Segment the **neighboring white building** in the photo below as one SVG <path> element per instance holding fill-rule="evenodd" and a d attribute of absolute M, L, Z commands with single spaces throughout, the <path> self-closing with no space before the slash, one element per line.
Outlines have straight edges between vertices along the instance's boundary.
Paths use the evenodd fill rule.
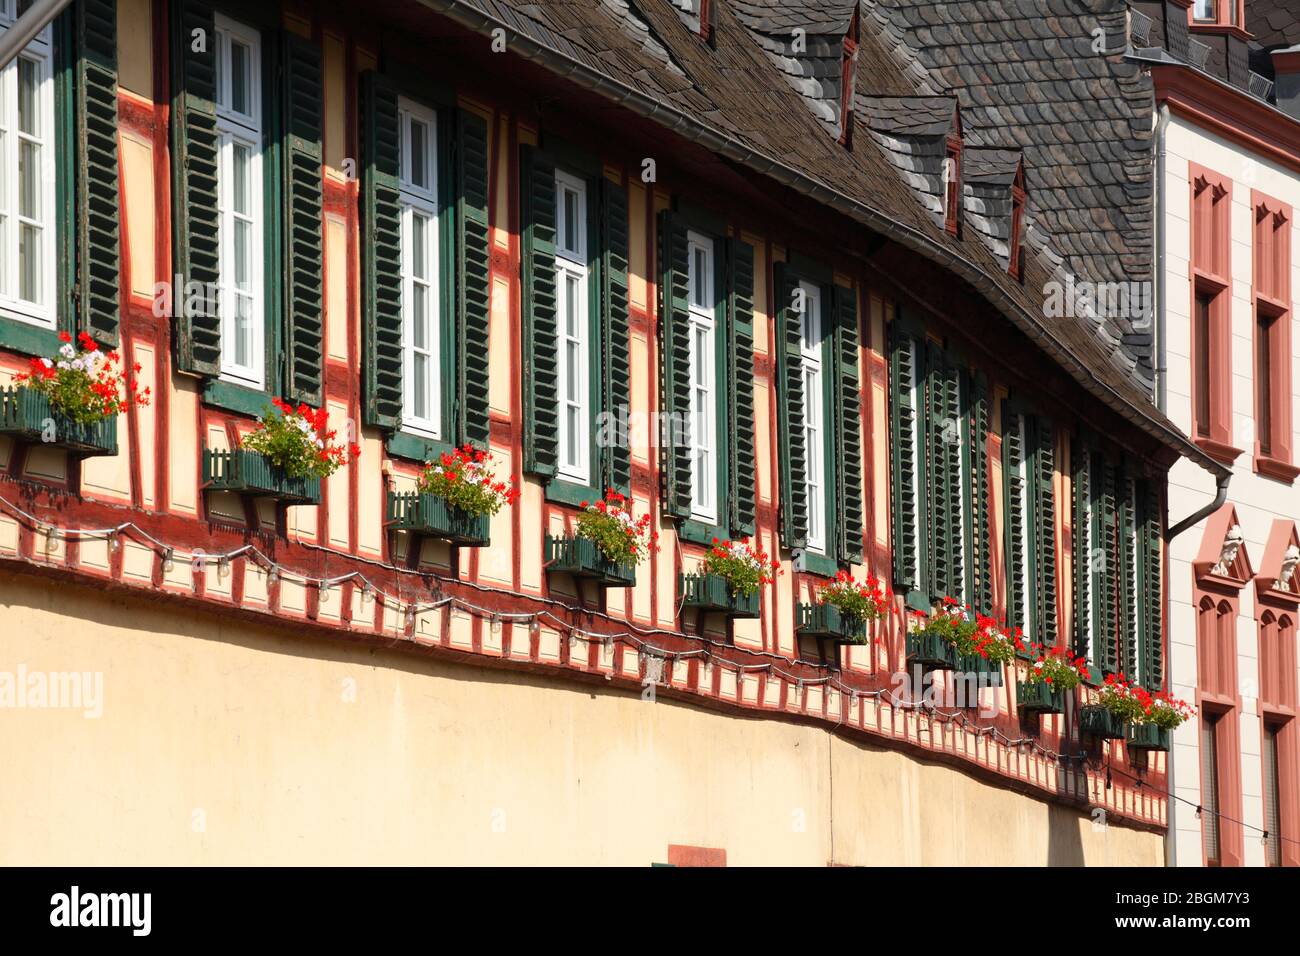
<path fill-rule="evenodd" d="M 1300 82 L 1300 54 L 1280 49 L 1282 37 L 1249 34 L 1257 4 L 1222 0 L 1190 9 L 1190 30 L 1173 21 L 1151 25 L 1146 49 L 1134 37 L 1135 58 L 1149 61 L 1156 94 L 1157 260 L 1157 396 L 1163 411 L 1205 450 L 1234 469 L 1223 506 L 1172 538 L 1168 564 L 1169 690 L 1198 707 L 1198 717 L 1176 730 L 1171 761 L 1173 794 L 1188 803 L 1171 802 L 1169 852 L 1173 865 L 1300 865 L 1300 743 L 1297 732 L 1297 627 L 1300 593 L 1294 571 L 1300 554 L 1300 436 L 1300 369 L 1293 346 L 1300 264 L 1300 104 L 1293 97 Z M 1170 471 L 1168 511 L 1172 525 L 1214 502 L 1216 489 L 1202 470 L 1183 460 Z M 1187 3 L 1164 3 L 1165 17 L 1177 16 Z"/>

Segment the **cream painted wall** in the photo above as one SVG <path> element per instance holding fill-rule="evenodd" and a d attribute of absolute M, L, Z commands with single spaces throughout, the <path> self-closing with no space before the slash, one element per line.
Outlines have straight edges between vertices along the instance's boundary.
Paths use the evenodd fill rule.
<path fill-rule="evenodd" d="M 641 866 L 666 860 L 669 843 L 724 848 L 729 864 L 1042 864 L 1159 865 L 1164 857 L 1160 834 L 1096 826 L 1080 813 L 977 781 L 946 766 L 834 737 L 823 729 L 766 719 L 738 718 L 605 687 L 469 667 L 211 617 L 0 571 L 0 597 L 6 626 L 0 640 L 0 673 L 86 670 L 103 674 L 102 716 L 65 709 L 0 709 L 0 763 L 7 771 L 0 793 L 0 864 L 603 864 Z"/>
<path fill-rule="evenodd" d="M 1232 179 L 1231 287 L 1233 446 L 1245 449 L 1235 466 L 1227 500 L 1234 505 L 1246 540 L 1245 549 L 1257 569 L 1274 518 L 1300 519 L 1300 489 L 1253 473 L 1254 432 L 1252 274 L 1253 221 L 1250 200 L 1252 188 L 1300 209 L 1300 176 L 1203 130 L 1177 115 L 1169 124 L 1165 183 L 1167 236 L 1165 325 L 1167 332 L 1168 414 L 1186 433 L 1191 431 L 1191 336 L 1189 159 Z M 1236 631 L 1241 699 L 1240 730 L 1244 822 L 1263 828 L 1261 728 L 1258 712 L 1258 647 L 1253 585 L 1242 590 Z M 1170 672 L 1174 694 L 1193 701 L 1197 682 L 1196 624 L 1192 598 L 1192 566 L 1206 526 L 1204 521 L 1175 539 L 1170 550 Z M 1212 501 L 1215 487 L 1207 473 L 1183 459 L 1169 473 L 1169 511 L 1171 523 Z M 1174 794 L 1198 805 L 1201 801 L 1198 747 L 1199 722 L 1193 719 L 1174 733 Z M 1203 859 L 1201 825 L 1191 808 L 1172 801 L 1169 808 L 1174 857 L 1178 865 L 1200 865 Z M 1295 355 L 1297 302 L 1292 301 L 1292 424 L 1300 427 L 1300 359 Z M 1300 290 L 1300 231 L 1292 222 L 1292 300 Z M 1245 863 L 1262 866 L 1266 856 L 1257 834 L 1245 832 Z"/>

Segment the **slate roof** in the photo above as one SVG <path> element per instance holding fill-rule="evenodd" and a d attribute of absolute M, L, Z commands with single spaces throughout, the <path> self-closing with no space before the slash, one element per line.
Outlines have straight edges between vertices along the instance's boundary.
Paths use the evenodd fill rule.
<path fill-rule="evenodd" d="M 1019 152 L 1023 155 L 1027 190 L 1025 242 L 1046 269 L 1081 282 L 1148 281 L 1151 277 L 1152 194 L 1150 143 L 1151 107 L 1149 82 L 1137 65 L 1124 62 L 1125 4 L 1120 0 L 1037 0 L 969 0 L 959 3 L 930 0 L 864 0 L 863 9 L 888 54 L 914 84 L 932 94 L 953 94 L 960 101 L 965 142 L 971 146 Z M 1101 336 L 1116 363 L 1148 389 L 1152 380 L 1150 318 L 1105 317 L 1097 320 Z M 1102 54 L 1093 49 L 1100 36 Z"/>
<path fill-rule="evenodd" d="M 979 229 L 965 229 L 959 238 L 946 234 L 900 176 L 894 162 L 870 135 L 855 135 L 852 150 L 838 144 L 757 35 L 789 22 L 790 8 L 809 9 L 805 22 L 848 25 L 837 5 L 815 0 L 802 3 L 723 0 L 714 4 L 714 39 L 706 44 L 670 0 L 625 0 L 629 13 L 643 21 L 682 70 L 672 70 L 606 0 L 422 0 L 419 6 L 376 0 L 416 37 L 421 31 L 420 6 L 443 13 L 463 27 L 482 35 L 504 25 L 510 50 L 521 59 L 593 94 L 587 108 L 607 111 L 611 123 L 633 114 L 702 148 L 713 161 L 746 177 L 784 186 L 952 272 L 997 309 L 1053 363 L 1118 414 L 1171 449 L 1217 473 L 1222 471 L 1150 405 L 1148 393 L 1116 364 L 1114 353 L 1085 319 L 1043 317 L 1044 287 L 1054 276 L 1041 262 L 1028 256 L 1022 283 L 1012 278 Z M 942 95 L 919 81 L 918 66 L 899 61 L 864 13 L 855 80 L 859 97 Z M 1026 243 L 1043 240 L 1045 233 L 1030 227 Z M 1054 162 L 1065 168 L 1070 157 L 1058 148 Z M 1050 197 L 1044 195 L 1042 218 L 1049 219 Z M 1070 214 L 1087 219 L 1089 214 L 1075 208 Z M 1089 227 L 1070 226 L 1072 235 Z M 1001 147 L 997 141 L 972 144 Z"/>

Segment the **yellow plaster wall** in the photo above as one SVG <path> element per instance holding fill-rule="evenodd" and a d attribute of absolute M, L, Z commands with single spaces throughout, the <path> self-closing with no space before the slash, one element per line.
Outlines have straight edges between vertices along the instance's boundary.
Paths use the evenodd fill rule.
<path fill-rule="evenodd" d="M 819 727 L 729 716 L 608 687 L 436 662 L 418 656 L 265 628 L 0 571 L 0 599 L 6 624 L 0 637 L 0 671 L 89 671 L 103 674 L 102 714 L 96 719 L 68 709 L 2 709 L 0 759 L 8 781 L 0 791 L 0 864 L 196 864 L 299 863 L 606 864 L 640 866 L 665 861 L 669 843 L 725 848 L 730 864 L 1160 864 L 1164 856 L 1160 835 L 1113 827 L 1096 829 L 1086 816 L 974 780 L 950 768 L 834 737 Z"/>

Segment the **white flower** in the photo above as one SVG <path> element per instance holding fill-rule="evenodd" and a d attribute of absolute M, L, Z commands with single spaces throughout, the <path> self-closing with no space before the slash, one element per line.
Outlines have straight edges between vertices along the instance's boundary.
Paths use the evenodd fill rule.
<path fill-rule="evenodd" d="M 41 358 L 41 362 L 45 368 L 50 368 L 54 367 L 54 363 L 48 358 Z"/>
<path fill-rule="evenodd" d="M 71 359 L 75 357 L 76 353 L 74 346 L 70 343 L 64 343 L 59 350 L 59 354 L 68 359 Z"/>

